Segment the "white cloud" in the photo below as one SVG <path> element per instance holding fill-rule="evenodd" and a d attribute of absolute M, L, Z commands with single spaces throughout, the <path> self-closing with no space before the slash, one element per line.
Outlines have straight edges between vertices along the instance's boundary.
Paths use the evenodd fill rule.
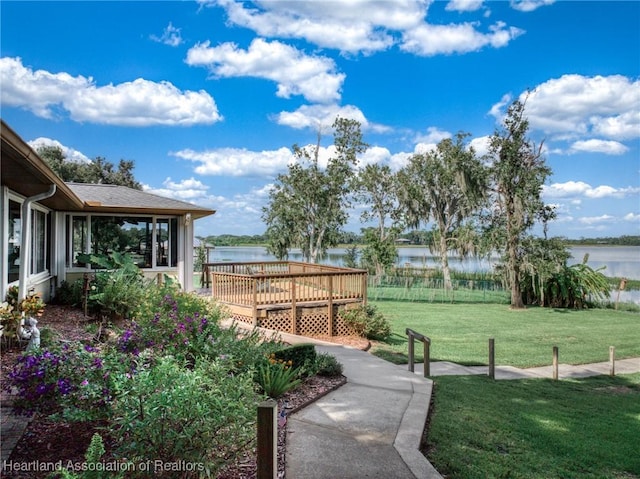
<path fill-rule="evenodd" d="M 405 152 L 401 152 L 392 155 L 389 161 L 389 165 L 392 171 L 397 171 L 403 168 L 408 164 L 409 160 L 414 153 Z"/>
<path fill-rule="evenodd" d="M 547 198 L 559 198 L 582 197 L 596 199 L 608 197 L 621 198 L 640 194 L 640 187 L 615 188 L 607 185 L 602 185 L 595 187 L 581 181 L 570 181 L 563 183 L 557 183 L 547 186 L 543 186 L 543 195 Z"/>
<path fill-rule="evenodd" d="M 387 148 L 378 146 L 374 146 L 367 148 L 367 150 L 359 156 L 359 167 L 362 168 L 368 165 L 374 164 L 378 164 L 383 165 L 389 163 L 392 157 L 391 153 Z"/>
<path fill-rule="evenodd" d="M 304 105 L 292 112 L 280 112 L 276 117 L 276 123 L 298 129 L 310 129 L 324 131 L 329 131 L 337 117 L 348 119 L 352 119 L 358 121 L 363 131 L 374 131 L 378 133 L 383 133 L 390 130 L 390 128 L 379 124 L 370 123 L 360 109 L 355 106 L 351 105 L 340 106 L 335 104 L 316 104 L 312 105 Z"/>
<path fill-rule="evenodd" d="M 1 101 L 3 105 L 24 108 L 43 118 L 53 118 L 60 107 L 66 110 L 74 121 L 126 126 L 178 125 L 210 124 L 222 120 L 213 98 L 204 91 L 181 91 L 169 82 L 156 82 L 140 79 L 115 85 L 96 86 L 92 78 L 80 76 L 74 77 L 65 72 L 55 74 L 42 70 L 36 70 L 23 66 L 21 58 L 0 57 L 0 67 Z"/>
<path fill-rule="evenodd" d="M 424 144 L 435 145 L 441 141 L 448 138 L 452 137 L 451 133 L 440 129 L 436 127 L 428 127 L 426 133 L 424 134 L 421 133 L 416 136 L 415 141 L 418 144 Z"/>
<path fill-rule="evenodd" d="M 581 75 L 571 74 L 547 81 L 539 85 L 530 93 L 525 92 L 520 95 L 520 101 L 526 101 L 526 112 L 531 128 L 552 134 L 560 134 L 569 137 L 584 136 L 588 134 L 614 140 L 626 140 L 640 137 L 640 111 L 637 106 L 640 96 L 640 80 L 633 80 L 620 75 L 587 77 Z"/>
<path fill-rule="evenodd" d="M 220 196 L 213 197 L 214 202 L 212 206 L 216 211 L 216 215 L 199 220 L 196 224 L 196 229 L 204 235 L 225 233 L 232 232 L 239 235 L 245 234 L 249 235 L 265 233 L 265 226 L 261 219 L 262 207 L 267 205 L 269 192 L 273 185 L 269 183 L 261 186 L 237 193 L 230 197 Z"/>
<path fill-rule="evenodd" d="M 530 12 L 535 10 L 540 7 L 553 4 L 556 0 L 511 0 L 510 4 L 513 9 L 523 12 Z"/>
<path fill-rule="evenodd" d="M 498 22 L 489 27 L 489 33 L 483 33 L 477 30 L 478 23 L 468 23 L 441 25 L 422 24 L 403 33 L 403 41 L 399 48 L 405 51 L 421 56 L 432 56 L 442 54 L 460 54 L 477 51 L 488 46 L 495 48 L 505 47 L 510 41 L 525 33 L 521 29 L 514 27 L 507 27 L 504 22 Z"/>
<path fill-rule="evenodd" d="M 484 0 L 450 0 L 445 8 L 446 10 L 451 11 L 458 11 L 462 12 L 475 11 L 482 8 Z"/>
<path fill-rule="evenodd" d="M 162 196 L 192 203 L 200 206 L 215 207 L 215 204 L 219 198 L 209 194 L 209 186 L 193 178 L 185 179 L 178 182 L 173 181 L 170 176 L 164 180 L 162 188 L 154 188 L 146 184 L 142 185 L 144 191 Z"/>
<path fill-rule="evenodd" d="M 309 42 L 324 48 L 333 48 L 345 53 L 361 53 L 368 54 L 390 48 L 395 42 L 393 31 L 412 28 L 423 21 L 430 1 L 398 0 L 391 2 L 372 2 L 368 0 L 334 0 L 329 6 L 326 2 L 310 1 L 280 2 L 266 1 L 255 1 L 249 9 L 243 3 L 230 0 L 204 1 L 203 4 L 222 6 L 226 11 L 230 22 L 251 29 L 261 36 L 284 38 L 303 38 Z"/>
<path fill-rule="evenodd" d="M 253 40 L 248 50 L 243 50 L 233 43 L 224 43 L 212 48 L 209 41 L 197 45 L 188 50 L 186 63 L 192 66 L 204 66 L 216 77 L 254 77 L 267 79 L 277 83 L 277 96 L 287 98 L 296 95 L 301 95 L 309 101 L 317 103 L 329 103 L 341 100 L 341 90 L 345 75 L 337 72 L 335 63 L 330 57 L 309 56 L 293 47 L 276 41 L 270 42 L 258 38 Z"/>
<path fill-rule="evenodd" d="M 617 141 L 593 139 L 577 141 L 570 146 L 570 153 L 583 152 L 603 153 L 609 155 L 621 155 L 627 152 L 629 148 Z"/>
<path fill-rule="evenodd" d="M 478 157 L 482 157 L 487 154 L 488 154 L 489 150 L 489 146 L 490 138 L 489 136 L 480 137 L 474 138 L 469 142 L 469 146 L 473 148 L 475 152 Z"/>
<path fill-rule="evenodd" d="M 73 148 L 65 146 L 57 140 L 43 137 L 40 137 L 27 143 L 35 150 L 42 147 L 56 147 L 60 149 L 67 160 L 78 163 L 88 163 L 92 161 L 89 158 L 81 152 Z"/>
<path fill-rule="evenodd" d="M 224 176 L 274 176 L 286 170 L 288 164 L 295 160 L 290 149 L 283 147 L 277 150 L 256 152 L 245 149 L 225 148 L 201 151 L 186 149 L 170 153 L 173 156 L 186 160 L 192 161 L 199 164 L 195 169 L 196 173 L 201 175 Z"/>
<path fill-rule="evenodd" d="M 161 36 L 151 35 L 150 37 L 153 41 L 167 45 L 172 47 L 176 47 L 180 45 L 184 42 L 181 36 L 181 29 L 173 26 L 171 22 L 170 22 L 163 32 Z"/>
<path fill-rule="evenodd" d="M 640 214 L 630 213 L 629 213 L 624 216 L 624 220 L 626 221 L 633 222 L 640 222 Z"/>
<path fill-rule="evenodd" d="M 280 1 L 258 0 L 247 6 L 242 2 L 231 0 L 200 0 L 201 6 L 216 6 L 224 8 L 231 23 L 251 29 L 261 36 L 305 40 L 320 47 L 337 49 L 344 54 L 359 54 L 369 55 L 375 52 L 386 50 L 399 43 L 402 49 L 420 55 L 463 53 L 476 51 L 486 46 L 501 47 L 521 34 L 522 30 L 497 23 L 490 27 L 488 33 L 480 33 L 474 24 L 431 25 L 426 22 L 427 11 L 432 0 L 395 0 L 391 2 L 372 2 L 368 0 L 333 0 L 329 6 L 326 2 L 314 1 Z M 482 0 L 452 0 L 447 6 L 447 10 L 472 11 L 482 7 Z"/>
<path fill-rule="evenodd" d="M 601 216 L 589 217 L 584 217 L 578 218 L 578 221 L 583 224 L 590 225 L 595 225 L 601 223 L 608 223 L 614 221 L 615 217 L 606 214 Z"/>

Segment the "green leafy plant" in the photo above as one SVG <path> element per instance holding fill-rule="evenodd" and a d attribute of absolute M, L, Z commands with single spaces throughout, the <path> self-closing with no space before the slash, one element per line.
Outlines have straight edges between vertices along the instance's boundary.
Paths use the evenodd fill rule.
<path fill-rule="evenodd" d="M 95 433 L 92 437 L 90 444 L 85 454 L 85 462 L 81 467 L 82 471 L 78 473 L 61 468 L 47 477 L 58 479 L 119 479 L 124 477 L 124 472 L 127 468 L 127 463 L 120 466 L 120 471 L 116 472 L 109 468 L 101 467 L 101 460 L 106 452 L 101 434 Z"/>
<path fill-rule="evenodd" d="M 291 366 L 291 361 L 285 362 L 282 360 L 279 361 L 272 356 L 269 357 L 268 362 L 259 366 L 256 373 L 256 381 L 260 386 L 266 395 L 272 398 L 276 399 L 286 392 L 294 388 L 300 384 L 301 380 L 297 378 L 298 373 L 298 369 Z"/>
<path fill-rule="evenodd" d="M 391 328 L 389 322 L 381 312 L 373 305 L 367 304 L 343 312 L 342 316 L 347 326 L 354 330 L 355 334 L 371 339 L 385 340 L 391 333 Z"/>
<path fill-rule="evenodd" d="M 255 392 L 251 374 L 229 374 L 225 366 L 216 361 L 198 361 L 192 369 L 171 357 L 162 357 L 151 367 L 141 368 L 136 374 L 123 380 L 122 389 L 127 391 L 114 404 L 112 417 L 113 433 L 117 442 L 117 453 L 135 461 L 144 460 L 171 462 L 183 461 L 193 464 L 201 476 L 216 477 L 216 473 L 226 464 L 235 460 L 237 456 L 253 446 L 255 439 L 255 407 L 259 400 Z"/>
<path fill-rule="evenodd" d="M 124 318 L 130 317 L 133 309 L 143 299 L 145 286 L 142 273 L 129 254 L 114 252 L 107 256 L 103 255 L 90 255 L 84 254 L 78 256 L 79 261 L 90 263 L 102 269 L 96 272 L 94 280 L 91 285 L 91 293 L 88 298 L 90 308 L 96 312 L 101 312 L 113 318 L 119 317 Z"/>

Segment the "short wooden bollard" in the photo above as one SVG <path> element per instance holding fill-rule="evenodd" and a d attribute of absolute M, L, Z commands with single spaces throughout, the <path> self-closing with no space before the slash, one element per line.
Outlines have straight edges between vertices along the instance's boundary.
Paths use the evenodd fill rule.
<path fill-rule="evenodd" d="M 614 346 L 610 346 L 609 351 L 610 375 L 611 377 L 615 376 L 615 348 Z"/>
<path fill-rule="evenodd" d="M 277 479 L 277 469 L 278 463 L 277 459 L 278 439 L 277 410 L 277 401 L 270 399 L 263 402 L 258 405 L 257 440 L 257 479 Z"/>
<path fill-rule="evenodd" d="M 558 347 L 554 345 L 553 350 L 553 378 L 554 380 L 558 380 L 558 375 L 559 377 L 558 370 Z"/>
<path fill-rule="evenodd" d="M 490 338 L 489 341 L 489 365 L 488 374 L 491 379 L 495 379 L 495 342 L 494 338 Z"/>

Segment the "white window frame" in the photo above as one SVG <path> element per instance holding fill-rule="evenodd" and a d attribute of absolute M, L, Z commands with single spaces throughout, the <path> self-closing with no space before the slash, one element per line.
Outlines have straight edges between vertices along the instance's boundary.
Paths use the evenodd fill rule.
<path fill-rule="evenodd" d="M 151 239 L 152 247 L 150 267 L 140 267 L 144 271 L 173 271 L 179 269 L 179 249 L 176 247 L 176 259 L 172 258 L 171 253 L 172 249 L 171 238 L 171 221 L 175 220 L 178 226 L 175 240 L 178 246 L 180 243 L 180 227 L 179 216 L 165 215 L 125 214 L 118 215 L 99 213 L 81 213 L 71 212 L 65 214 L 64 224 L 66 229 L 65 236 L 68 240 L 65 246 L 67 254 L 66 253 L 65 267 L 68 272 L 82 272 L 91 271 L 91 265 L 81 266 L 74 266 L 73 249 L 73 217 L 85 217 L 87 231 L 84 250 L 91 253 L 92 239 L 92 219 L 96 217 L 120 217 L 127 218 L 132 217 L 150 219 L 152 224 Z M 166 220 L 169 234 L 167 249 L 167 266 L 157 266 L 157 228 L 158 220 Z M 172 266 L 172 262 L 175 262 L 176 266 Z"/>
<path fill-rule="evenodd" d="M 36 247 L 36 233 L 37 229 L 35 228 L 37 215 L 33 214 L 31 216 L 32 225 L 31 230 L 31 240 L 29 246 L 31 263 L 28 268 L 27 275 L 31 283 L 36 283 L 50 276 L 50 264 L 51 254 L 49 240 L 51 232 L 49 230 L 52 226 L 51 210 L 37 203 L 32 203 L 31 208 L 32 212 L 37 212 L 44 213 L 44 259 L 44 270 L 37 272 L 33 272 L 36 259 L 35 251 Z M 6 199 L 7 211 L 8 209 L 9 201 L 17 202 L 20 206 L 21 236 L 24 230 L 22 223 L 23 221 L 22 214 L 22 207 L 26 198 L 13 192 L 9 189 Z M 7 279 L 7 287 L 19 284 L 19 279 L 9 283 L 7 276 L 3 280 Z M 21 261 L 25 257 L 21 252 Z M 8 258 L 1 259 L 6 262 Z M 7 272 L 3 273 L 8 276 Z M 7 221 L 8 219 L 8 211 L 7 213 Z"/>

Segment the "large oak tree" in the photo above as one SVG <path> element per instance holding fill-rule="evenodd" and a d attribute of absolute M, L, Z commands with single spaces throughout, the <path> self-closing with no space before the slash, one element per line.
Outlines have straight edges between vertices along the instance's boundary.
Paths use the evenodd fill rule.
<path fill-rule="evenodd" d="M 469 134 L 459 133 L 455 137 L 442 140 L 435 149 L 426 153 L 413 155 L 406 166 L 398 173 L 400 202 L 403 207 L 409 227 L 417 227 L 421 224 L 433 223 L 434 227 L 433 242 L 428 246 L 439 255 L 446 290 L 452 288 L 450 269 L 448 259 L 448 251 L 456 251 L 463 256 L 471 251 L 468 232 L 473 231 L 465 226 L 472 215 L 482 204 L 487 187 L 486 178 L 486 170 L 472 148 L 466 145 L 464 140 Z"/>

